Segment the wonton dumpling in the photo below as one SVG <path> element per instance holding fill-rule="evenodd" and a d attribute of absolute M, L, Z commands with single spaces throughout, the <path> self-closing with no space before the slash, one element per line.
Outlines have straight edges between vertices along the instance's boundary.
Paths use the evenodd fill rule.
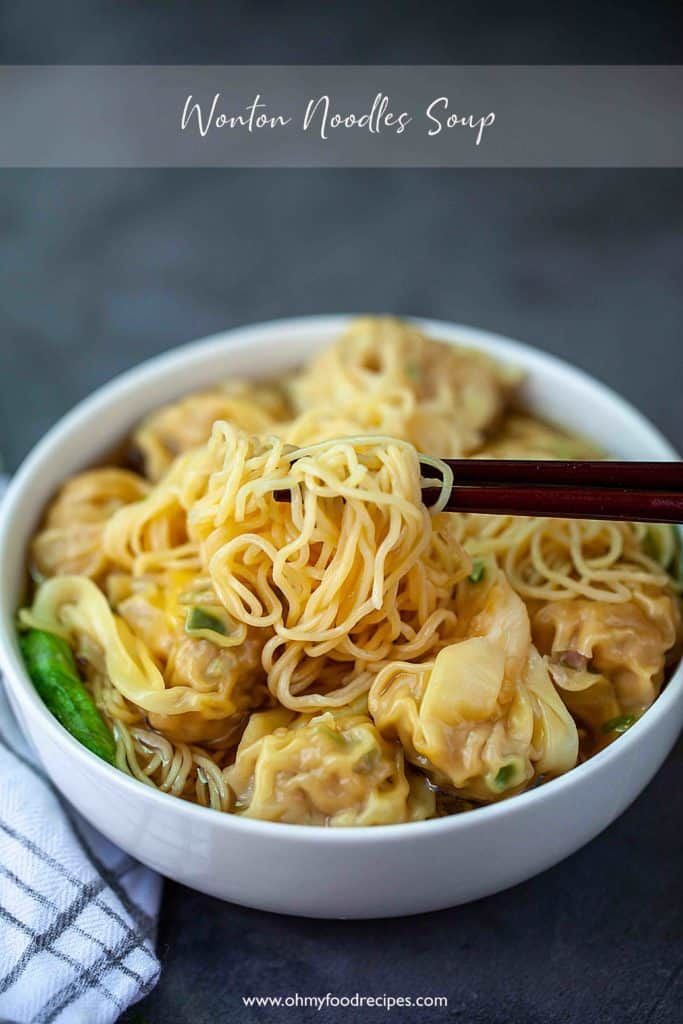
<path fill-rule="evenodd" d="M 181 724 L 198 723 L 206 721 L 206 737 L 193 736 L 194 740 L 213 740 L 233 733 L 233 726 L 242 726 L 246 711 L 260 705 L 266 694 L 265 677 L 259 661 L 263 638 L 256 635 L 229 647 L 180 633 L 170 653 L 163 672 L 144 641 L 110 606 L 103 592 L 89 578 L 76 576 L 58 576 L 41 584 L 30 609 L 23 609 L 19 618 L 25 626 L 48 631 L 64 637 L 78 654 L 92 663 L 99 673 L 106 675 L 121 696 L 145 712 L 150 722 L 167 732 L 174 728 L 174 739 L 193 740 L 180 734 Z"/>
<path fill-rule="evenodd" d="M 424 819 L 434 815 L 435 799 L 424 779 L 407 776 L 401 747 L 383 739 L 369 718 L 361 714 L 327 713 L 315 716 L 299 715 L 279 709 L 253 713 L 241 740 L 234 765 L 225 772 L 225 777 L 235 796 L 234 812 L 246 817 L 308 825 L 355 826 L 388 824 Z"/>
<path fill-rule="evenodd" d="M 422 451 L 443 457 L 454 457 L 474 451 L 505 410 L 520 376 L 479 351 L 430 339 L 413 325 L 390 317 L 367 317 L 356 320 L 336 343 L 318 355 L 302 373 L 293 376 L 287 383 L 292 404 L 302 421 L 295 426 L 298 444 L 331 436 L 330 417 L 358 423 L 355 431 L 385 432 L 408 440 Z M 367 405 L 374 406 L 380 422 L 369 425 Z"/>
<path fill-rule="evenodd" d="M 76 475 L 66 483 L 48 509 L 44 525 L 33 541 L 31 555 L 35 568 L 44 578 L 59 575 L 77 574 L 99 580 L 110 566 L 103 544 L 103 534 L 106 523 L 113 513 L 125 505 L 138 501 L 148 493 L 148 485 L 142 478 L 126 470 L 115 468 L 99 468 Z"/>
<path fill-rule="evenodd" d="M 570 435 L 559 429 L 523 413 L 515 412 L 506 416 L 502 424 L 485 443 L 478 454 L 495 459 L 563 459 L 568 460 L 597 459 L 602 457 L 599 448 L 583 438 Z"/>
<path fill-rule="evenodd" d="M 223 700 L 226 714 L 223 718 L 208 719 L 200 712 L 190 712 L 177 715 L 149 714 L 148 719 L 151 726 L 175 741 L 190 743 L 228 741 L 237 736 L 248 711 L 262 705 L 267 695 L 265 676 L 261 667 L 262 640 L 252 631 L 243 643 L 234 647 L 220 647 L 208 640 L 179 636 L 171 650 L 165 673 L 169 687 L 188 686 L 200 692 L 218 692 Z"/>
<path fill-rule="evenodd" d="M 221 644 L 222 636 L 208 632 L 188 636 L 184 626 L 189 607 L 183 604 L 183 596 L 193 576 L 183 571 L 171 571 L 158 578 L 133 576 L 122 573 L 112 574 L 108 579 L 107 596 L 114 611 L 123 619 L 134 635 L 140 639 L 162 669 L 167 688 L 185 686 L 202 693 L 220 694 L 224 715 L 208 718 L 196 710 L 178 714 L 150 712 L 147 716 L 150 725 L 174 741 L 190 743 L 229 741 L 239 734 L 248 712 L 262 705 L 267 695 L 266 680 L 260 661 L 265 638 L 255 630 L 241 627 L 239 641 Z"/>
<path fill-rule="evenodd" d="M 668 654 L 675 648 L 680 630 L 680 617 L 675 599 L 667 593 L 620 603 L 580 599 L 549 602 L 536 613 L 533 620 L 534 636 L 541 651 L 549 656 L 548 664 L 557 685 L 567 693 L 567 702 L 577 716 L 588 725 L 597 726 L 622 712 L 643 710 L 653 702 L 660 689 Z"/>
<path fill-rule="evenodd" d="M 187 610 L 182 601 L 183 594 L 191 585 L 194 576 L 190 573 L 175 570 L 148 576 L 137 576 L 123 572 L 109 573 L 104 590 L 112 609 L 125 620 L 135 634 L 142 639 L 156 660 L 163 663 L 167 660 L 172 647 L 179 635 L 184 635 L 183 628 Z"/>
<path fill-rule="evenodd" d="M 226 420 L 250 434 L 268 433 L 276 422 L 287 416 L 287 405 L 276 389 L 267 385 L 260 386 L 241 381 L 225 383 L 222 389 L 195 393 L 157 410 L 142 423 L 134 435 L 133 441 L 143 459 L 146 476 L 156 483 L 166 473 L 176 456 L 205 443 L 211 435 L 213 424 L 219 420 Z"/>
<path fill-rule="evenodd" d="M 474 613 L 465 626 L 477 634 L 441 650 L 434 661 L 424 664 L 392 663 L 380 672 L 370 691 L 369 711 L 383 736 L 400 740 L 409 759 L 430 774 L 438 785 L 456 789 L 460 795 L 486 801 L 524 785 L 536 774 L 560 774 L 575 765 L 578 752 L 578 737 L 575 725 L 554 688 L 542 659 L 531 643 L 528 616 L 523 602 L 512 590 L 503 574 L 488 568 L 488 582 L 467 588 L 482 587 L 472 600 Z"/>

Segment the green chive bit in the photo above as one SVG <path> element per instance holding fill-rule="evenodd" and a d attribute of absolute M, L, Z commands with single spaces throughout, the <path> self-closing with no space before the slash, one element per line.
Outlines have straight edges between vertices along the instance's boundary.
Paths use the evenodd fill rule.
<path fill-rule="evenodd" d="M 621 734 L 627 731 L 637 720 L 637 715 L 629 713 L 611 719 L 604 722 L 601 727 L 602 732 L 606 734 L 613 733 Z"/>
<path fill-rule="evenodd" d="M 322 736 L 326 737 L 340 747 L 345 747 L 347 742 L 345 736 L 325 724 L 317 726 L 316 731 Z"/>
<path fill-rule="evenodd" d="M 484 562 L 480 560 L 475 560 L 473 564 L 473 568 L 471 573 L 468 578 L 469 582 L 476 584 L 482 581 L 485 577 L 486 567 Z"/>
<path fill-rule="evenodd" d="M 201 607 L 195 606 L 190 609 L 187 615 L 185 626 L 185 632 L 190 633 L 205 630 L 217 633 L 221 635 L 227 635 L 226 625 L 218 617 L 213 615 Z"/>
<path fill-rule="evenodd" d="M 494 778 L 494 788 L 501 790 L 507 788 L 508 784 L 512 781 L 516 773 L 515 765 L 511 763 L 501 766 Z"/>

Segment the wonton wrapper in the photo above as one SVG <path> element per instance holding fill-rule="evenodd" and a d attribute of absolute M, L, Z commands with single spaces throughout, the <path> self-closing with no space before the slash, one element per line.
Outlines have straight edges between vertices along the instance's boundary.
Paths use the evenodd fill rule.
<path fill-rule="evenodd" d="M 412 324 L 389 317 L 366 317 L 355 320 L 337 342 L 315 357 L 304 371 L 291 377 L 286 384 L 298 420 L 285 436 L 297 443 L 310 443 L 343 434 L 367 432 L 387 434 L 410 441 L 419 450 L 439 457 L 456 457 L 474 451 L 483 441 L 486 433 L 504 413 L 521 375 L 499 364 L 482 352 L 430 339 Z"/>
<path fill-rule="evenodd" d="M 177 456 L 205 443 L 211 435 L 213 424 L 219 420 L 226 420 L 250 434 L 270 433 L 277 422 L 286 417 L 288 409 L 283 398 L 273 386 L 252 384 L 245 381 L 228 381 L 219 389 L 195 393 L 157 410 L 143 422 L 132 438 L 143 459 L 146 476 L 157 483 L 167 471 Z"/>
<path fill-rule="evenodd" d="M 541 651 L 549 656 L 549 665 L 553 676 L 574 714 L 593 728 L 625 711 L 640 711 L 649 707 L 659 693 L 668 654 L 675 649 L 680 629 L 680 618 L 676 601 L 670 594 L 660 594 L 650 597 L 641 594 L 640 604 L 634 601 L 615 603 L 581 599 L 550 602 L 537 611 L 533 619 L 534 637 Z M 562 663 L 568 652 L 583 658 L 589 671 L 580 671 Z"/>
<path fill-rule="evenodd" d="M 442 649 L 434 661 L 426 664 L 392 663 L 380 672 L 369 694 L 369 711 L 383 736 L 400 740 L 409 760 L 427 772 L 439 786 L 456 789 L 461 796 L 488 801 L 528 783 L 535 775 L 561 773 L 576 765 L 579 738 L 573 721 L 554 688 L 542 658 L 530 642 L 528 617 L 524 604 L 511 589 L 503 574 L 488 568 L 489 582 L 466 587 L 472 613 L 465 624 L 469 632 L 482 632 Z"/>
<path fill-rule="evenodd" d="M 49 577 L 61 574 L 76 574 L 101 579 L 111 565 L 103 546 L 103 536 L 106 523 L 115 511 L 146 496 L 149 490 L 147 483 L 134 473 L 119 468 L 100 468 L 81 473 L 68 480 L 48 509 L 44 525 L 34 538 L 31 549 L 31 559 L 40 576 Z"/>
<path fill-rule="evenodd" d="M 32 607 L 21 612 L 21 620 L 25 625 L 62 635 L 78 653 L 100 651 L 101 664 L 97 666 L 122 696 L 145 711 L 150 721 L 174 739 L 197 742 L 202 739 L 213 740 L 232 733 L 234 726 L 243 720 L 245 711 L 259 705 L 266 693 L 264 676 L 260 667 L 261 638 L 249 640 L 237 647 L 220 647 L 205 640 L 180 635 L 169 655 L 165 678 L 147 646 L 122 617 L 112 611 L 105 596 L 92 581 L 84 577 L 60 576 L 46 582 L 38 588 Z M 238 715 L 240 721 L 226 721 Z"/>
<path fill-rule="evenodd" d="M 356 826 L 388 824 L 425 819 L 435 814 L 435 799 L 425 780 L 406 773 L 403 754 L 399 746 L 385 741 L 367 716 L 343 712 L 294 716 L 290 711 L 278 710 L 253 713 L 238 748 L 235 764 L 225 772 L 226 780 L 235 794 L 234 812 L 246 817 L 308 825 Z"/>

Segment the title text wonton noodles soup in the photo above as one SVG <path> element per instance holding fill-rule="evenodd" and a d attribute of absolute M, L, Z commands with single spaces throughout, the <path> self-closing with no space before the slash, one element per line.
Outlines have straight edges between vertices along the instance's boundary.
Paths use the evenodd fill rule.
<path fill-rule="evenodd" d="M 394 319 L 357 320 L 335 344 L 293 375 L 269 383 L 233 380 L 155 411 L 134 431 L 121 464 L 90 469 L 67 480 L 48 508 L 31 547 L 32 602 L 19 613 L 22 649 L 29 673 L 47 706 L 78 740 L 141 783 L 226 813 L 288 823 L 347 826 L 394 824 L 460 812 L 513 795 L 569 770 L 627 730 L 655 699 L 681 648 L 677 534 L 668 526 L 447 513 L 422 503 L 422 463 L 438 467 L 448 487 L 447 457 L 595 458 L 592 445 L 528 416 L 516 403 L 520 375 L 477 351 L 441 343 Z"/>

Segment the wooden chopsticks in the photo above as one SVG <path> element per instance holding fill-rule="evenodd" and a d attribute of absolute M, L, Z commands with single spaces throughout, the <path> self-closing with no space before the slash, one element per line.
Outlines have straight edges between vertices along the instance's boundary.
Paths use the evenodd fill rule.
<path fill-rule="evenodd" d="M 462 460 L 444 460 L 453 471 L 454 482 L 446 510 L 491 514 L 674 523 L 683 522 L 683 462 L 557 461 L 466 459 Z M 438 472 L 428 464 L 423 464 L 424 477 L 438 476 Z M 431 494 L 436 497 L 437 489 L 425 487 L 425 500 L 429 503 Z"/>
<path fill-rule="evenodd" d="M 520 483 L 527 481 L 537 485 L 593 485 L 605 487 L 672 490 L 678 492 L 683 491 L 683 462 L 594 461 L 459 459 L 443 459 L 451 469 L 456 484 L 497 483 Z M 439 477 L 438 470 L 426 462 L 423 466 L 423 477 Z"/>
<path fill-rule="evenodd" d="M 670 523 L 683 523 L 683 462 L 649 462 L 461 459 L 444 460 L 452 470 L 454 479 L 446 510 L 451 511 L 522 516 Z M 440 489 L 439 485 L 429 486 L 429 479 L 441 480 L 438 470 L 429 463 L 422 463 L 425 502 L 430 505 L 437 499 Z M 275 491 L 276 500 L 287 501 L 291 496 L 289 491 Z"/>

